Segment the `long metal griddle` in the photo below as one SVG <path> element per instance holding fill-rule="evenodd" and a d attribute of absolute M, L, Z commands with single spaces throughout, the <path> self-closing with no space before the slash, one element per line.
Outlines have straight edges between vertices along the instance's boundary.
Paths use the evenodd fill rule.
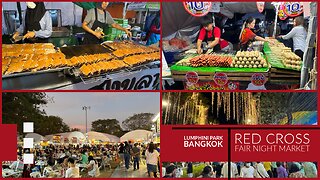
<path fill-rule="evenodd" d="M 79 72 L 79 68 L 73 67 L 63 67 L 51 69 L 36 71 L 38 72 L 29 72 L 15 73 L 10 75 L 6 75 L 2 76 L 3 83 L 2 88 L 7 90 L 11 89 L 54 89 L 69 85 L 75 83 L 82 82 L 86 84 L 99 78 L 110 76 L 114 78 L 124 76 L 133 71 L 136 71 L 140 69 L 153 68 L 149 65 L 154 65 L 154 63 L 147 63 L 111 72 L 109 72 L 89 77 L 82 77 Z M 88 55 L 102 53 L 111 53 L 115 50 L 105 44 L 101 45 L 81 45 L 77 46 L 61 47 L 60 51 L 65 54 L 67 59 L 71 58 L 75 56 Z"/>

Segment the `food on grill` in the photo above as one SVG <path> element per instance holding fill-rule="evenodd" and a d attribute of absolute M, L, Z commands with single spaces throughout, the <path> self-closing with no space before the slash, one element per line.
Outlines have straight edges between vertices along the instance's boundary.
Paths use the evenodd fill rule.
<path fill-rule="evenodd" d="M 159 60 L 160 58 L 160 57 L 159 53 L 153 53 L 149 54 L 146 54 L 136 55 L 124 58 L 124 62 L 131 66 L 141 64 L 152 61 Z"/>
<path fill-rule="evenodd" d="M 81 75 L 82 74 L 86 76 L 89 76 L 94 74 L 104 72 L 108 72 L 120 69 L 128 66 L 121 60 L 112 60 L 110 61 L 103 61 L 96 63 L 86 65 L 82 65 L 80 68 Z"/>
<path fill-rule="evenodd" d="M 25 44 L 3 45 L 2 62 L 2 75 L 9 75 L 14 73 L 29 72 L 35 72 L 43 70 L 55 69 L 65 67 L 71 67 L 80 68 L 80 73 L 86 76 L 118 70 L 125 67 L 137 65 L 155 60 L 159 60 L 160 58 L 159 48 L 155 47 L 146 47 L 141 45 L 137 45 L 129 41 L 115 42 L 105 44 L 115 49 L 112 53 L 91 54 L 75 56 L 68 59 L 66 57 L 62 52 L 56 50 L 53 45 L 49 43 L 41 44 Z M 130 58 L 125 61 L 121 59 L 124 58 Z"/>
<path fill-rule="evenodd" d="M 189 60 L 191 66 L 194 67 L 209 67 L 213 66 L 218 67 L 228 67 L 231 65 L 232 61 L 232 57 L 231 56 L 215 55 L 204 54 L 197 56 Z"/>

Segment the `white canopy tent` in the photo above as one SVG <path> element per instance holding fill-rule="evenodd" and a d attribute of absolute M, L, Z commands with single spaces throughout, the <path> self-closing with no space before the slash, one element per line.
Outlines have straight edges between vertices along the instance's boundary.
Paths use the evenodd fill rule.
<path fill-rule="evenodd" d="M 111 142 L 111 140 L 103 133 L 91 131 L 89 132 L 88 133 L 88 140 L 90 141 L 94 140 L 104 142 Z"/>
<path fill-rule="evenodd" d="M 120 138 L 116 136 L 109 134 L 104 133 L 104 135 L 108 137 L 110 140 L 110 142 L 116 143 L 120 142 Z"/>
<path fill-rule="evenodd" d="M 68 142 L 72 143 L 72 141 L 75 137 L 77 142 L 77 143 L 81 143 L 85 142 L 86 137 L 85 136 L 84 134 L 78 131 L 73 131 L 75 132 L 69 132 L 56 134 L 50 135 L 45 136 L 45 140 L 52 142 L 53 141 L 53 137 L 55 136 L 59 136 L 63 137 L 61 139 L 64 143 L 64 139 L 67 138 L 68 140 Z"/>
<path fill-rule="evenodd" d="M 42 135 L 35 133 L 29 133 L 24 137 L 27 138 L 33 138 L 34 139 L 33 143 L 34 141 L 34 144 L 38 144 L 42 141 L 44 141 L 44 137 Z"/>
<path fill-rule="evenodd" d="M 125 134 L 121 137 L 120 136 L 120 141 L 122 142 L 131 140 L 136 141 L 148 141 L 152 139 L 153 133 L 151 131 L 143 130 L 133 130 L 135 131 L 131 131 Z"/>

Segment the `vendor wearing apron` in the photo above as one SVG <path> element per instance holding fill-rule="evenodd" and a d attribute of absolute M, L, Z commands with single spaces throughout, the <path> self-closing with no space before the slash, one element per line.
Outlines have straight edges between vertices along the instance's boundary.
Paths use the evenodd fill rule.
<path fill-rule="evenodd" d="M 103 29 L 108 28 L 109 25 L 114 28 L 124 31 L 125 31 L 128 36 L 131 37 L 131 32 L 128 30 L 120 26 L 119 24 L 115 23 L 109 12 L 106 9 L 109 3 L 107 2 L 99 2 L 96 4 L 96 8 L 88 10 L 87 16 L 86 16 L 82 25 L 82 28 L 86 31 L 83 44 L 99 44 L 103 42 L 104 32 L 103 34 Z"/>
<path fill-rule="evenodd" d="M 251 47 L 253 42 L 256 41 L 261 41 L 268 42 L 272 44 L 273 43 L 266 39 L 265 39 L 262 37 L 256 35 L 252 30 L 255 26 L 255 20 L 253 17 L 249 17 L 245 22 L 243 25 L 240 35 L 239 39 L 240 41 L 240 48 L 242 51 L 246 51 Z"/>
<path fill-rule="evenodd" d="M 51 18 L 49 14 L 46 10 L 43 2 L 26 2 L 27 6 L 26 12 L 24 20 L 20 26 L 16 31 L 13 36 L 13 39 L 16 40 L 19 35 L 23 35 L 24 42 L 27 43 L 44 43 L 48 42 L 48 38 L 51 36 L 52 32 L 52 22 Z"/>
<path fill-rule="evenodd" d="M 213 48 L 214 51 L 219 51 L 223 49 L 227 49 L 229 46 L 228 42 L 220 38 L 221 36 L 221 32 L 220 28 L 214 26 L 213 19 L 214 18 L 210 15 L 206 15 L 201 19 L 201 23 L 202 27 L 200 30 L 197 42 L 197 50 L 198 54 L 202 54 L 205 51 L 209 49 Z"/>

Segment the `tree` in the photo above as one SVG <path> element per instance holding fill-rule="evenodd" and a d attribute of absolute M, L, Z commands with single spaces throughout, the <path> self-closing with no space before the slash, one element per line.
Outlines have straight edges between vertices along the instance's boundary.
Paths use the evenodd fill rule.
<path fill-rule="evenodd" d="M 43 119 L 41 119 L 34 124 L 35 132 L 36 132 L 42 135 L 57 134 L 57 133 L 70 132 L 70 127 L 65 123 L 64 123 L 62 118 L 55 116 L 44 116 Z"/>
<path fill-rule="evenodd" d="M 3 123 L 10 124 L 17 124 L 19 134 L 23 134 L 23 122 L 34 122 L 34 132 L 44 135 L 59 133 L 65 132 L 69 132 L 70 130 L 69 126 L 65 123 L 64 123 L 62 118 L 55 116 L 47 116 L 45 111 L 41 110 L 41 106 L 43 106 L 50 102 L 54 101 L 48 97 L 45 93 L 2 93 L 3 103 Z"/>
<path fill-rule="evenodd" d="M 99 119 L 97 120 L 92 122 L 92 129 L 90 130 L 98 132 L 106 133 L 117 136 L 119 137 L 123 135 L 124 133 L 120 125 L 118 120 L 114 119 Z"/>
<path fill-rule="evenodd" d="M 71 132 L 78 131 L 82 131 L 78 128 L 71 128 L 70 131 Z"/>
<path fill-rule="evenodd" d="M 123 120 L 122 124 L 124 128 L 124 129 L 130 131 L 139 129 L 150 130 L 152 126 L 152 119 L 154 118 L 155 114 L 151 113 L 140 113 L 138 114 L 134 114 L 133 116 L 129 117 L 124 121 Z"/>
<path fill-rule="evenodd" d="M 2 105 L 3 111 L 2 118 L 2 122 L 8 124 L 17 124 L 19 133 L 22 133 L 23 123 L 27 121 L 32 122 L 42 118 L 45 114 L 45 112 L 40 109 L 41 106 L 47 104 L 49 100 L 45 93 L 38 92 L 40 93 L 3 93 L 2 96 Z"/>

